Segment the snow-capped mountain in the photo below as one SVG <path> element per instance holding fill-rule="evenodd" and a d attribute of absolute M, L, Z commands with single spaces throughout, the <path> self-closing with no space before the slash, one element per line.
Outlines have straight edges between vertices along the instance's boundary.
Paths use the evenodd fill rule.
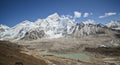
<path fill-rule="evenodd" d="M 8 26 L 0 24 L 0 31 L 3 32 L 7 31 L 9 28 Z"/>
<path fill-rule="evenodd" d="M 3 31 L 1 35 L 0 34 L 1 39 L 0 37 L 1 40 L 7 39 L 22 40 L 20 39 L 24 40 L 28 40 L 41 38 L 45 37 L 46 38 L 54 38 L 65 37 L 69 35 L 70 35 L 74 37 L 81 37 L 91 35 L 102 33 L 103 33 L 105 29 L 104 28 L 105 26 L 101 24 L 97 24 L 93 21 L 95 20 L 89 20 L 82 23 L 79 23 L 75 22 L 75 20 L 67 16 L 61 15 L 63 16 L 60 16 L 56 13 L 53 14 L 44 19 L 38 19 L 38 20 L 34 22 L 29 22 L 31 21 L 26 20 L 18 24 L 13 27 L 10 28 L 6 26 L 2 26 L 1 24 L 0 28 L 0 32 L 1 32 L 3 28 Z"/>
<path fill-rule="evenodd" d="M 15 40 L 24 39 L 37 39 L 43 37 L 41 36 L 51 38 L 56 38 L 61 37 L 68 33 L 69 34 L 70 34 L 72 29 L 71 29 L 75 24 L 75 22 L 67 17 L 64 17 L 60 16 L 56 13 L 55 13 L 49 16 L 45 19 L 39 19 L 36 21 L 35 22 L 31 22 L 27 20 L 24 21 L 11 28 L 7 31 L 3 32 L 5 33 L 1 35 L 1 39 L 17 39 Z"/>
<path fill-rule="evenodd" d="M 110 21 L 107 25 L 106 23 L 107 27 L 114 29 L 120 30 L 120 21 Z"/>
<path fill-rule="evenodd" d="M 60 16 L 56 13 L 53 14 L 49 16 L 45 19 L 38 19 L 35 23 L 35 24 L 40 26 L 44 31 L 47 36 L 50 37 L 56 38 L 57 37 L 62 37 L 63 35 L 68 33 L 69 34 L 70 34 L 72 29 L 71 29 L 73 25 L 74 27 L 75 23 L 75 22 L 69 18 L 67 17 L 62 17 Z"/>
<path fill-rule="evenodd" d="M 98 24 L 93 23 L 95 22 L 91 23 L 88 19 L 88 21 L 81 23 L 77 23 L 76 25 L 73 33 L 75 37 L 82 37 L 92 35 L 101 34 L 105 33 L 105 26 L 104 26 L 101 24 L 102 25 Z M 89 24 L 89 22 L 90 22 L 90 23 Z"/>
<path fill-rule="evenodd" d="M 10 29 L 9 28 L 9 27 L 5 25 L 0 24 L 0 39 L 4 32 L 5 32 Z"/>
<path fill-rule="evenodd" d="M 27 20 L 24 21 L 11 28 L 5 32 L 3 33 L 5 34 L 1 35 L 2 38 L 7 39 L 20 39 L 24 37 L 26 33 L 33 29 L 37 28 L 39 27 L 34 24 L 34 23 Z"/>

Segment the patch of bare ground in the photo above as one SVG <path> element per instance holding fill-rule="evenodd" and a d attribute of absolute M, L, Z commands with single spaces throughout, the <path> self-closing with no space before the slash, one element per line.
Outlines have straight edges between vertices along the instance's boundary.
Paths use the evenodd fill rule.
<path fill-rule="evenodd" d="M 99 62 L 103 63 L 102 62 L 107 64 L 110 65 L 120 65 L 120 47 L 103 47 L 91 48 L 87 47 L 86 49 L 85 47 L 85 52 L 90 55 L 94 58 L 95 62 L 94 60 L 95 63 Z M 86 52 L 86 51 L 87 51 L 88 52 Z"/>
<path fill-rule="evenodd" d="M 103 47 L 91 48 L 87 47 L 86 49 L 85 47 L 85 51 L 97 54 L 99 54 L 107 56 L 113 56 L 117 57 L 118 56 L 119 58 L 120 54 L 120 47 Z"/>
<path fill-rule="evenodd" d="M 7 41 L 0 41 L 0 65 L 48 65 L 44 60 L 35 58 L 35 57 L 25 54 L 19 52 L 21 51 L 20 48 L 23 48 L 19 45 L 17 45 Z"/>

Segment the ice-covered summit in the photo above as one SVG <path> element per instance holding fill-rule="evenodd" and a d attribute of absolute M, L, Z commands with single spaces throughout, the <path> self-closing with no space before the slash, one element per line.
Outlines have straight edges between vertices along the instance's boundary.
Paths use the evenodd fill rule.
<path fill-rule="evenodd" d="M 48 16 L 47 18 L 43 19 L 39 19 L 34 22 L 29 22 L 31 21 L 26 20 L 10 28 L 6 26 L 0 25 L 0 32 L 3 32 L 0 35 L 0 39 L 8 39 L 21 40 L 19 39 L 25 40 L 23 39 L 28 40 L 33 39 L 44 38 L 42 37 L 47 38 L 54 38 L 65 37 L 69 36 L 76 37 L 80 37 L 92 35 L 100 33 L 103 33 L 105 29 L 104 30 L 104 25 L 100 24 L 96 24 L 94 20 L 88 20 L 84 22 L 78 23 L 79 22 L 75 22 L 75 20 L 69 16 L 61 15 L 63 16 L 58 15 L 58 13 L 54 13 L 54 14 Z M 110 22 L 107 26 L 109 27 L 113 25 L 113 23 L 110 24 Z M 119 24 L 117 23 L 114 24 L 115 26 Z M 5 31 L 2 31 L 3 30 Z"/>
<path fill-rule="evenodd" d="M 9 27 L 5 25 L 1 24 L 0 25 L 0 31 L 5 31 L 9 29 Z"/>
<path fill-rule="evenodd" d="M 8 26 L 1 24 L 0 25 L 0 39 L 4 32 L 5 32 L 10 29 Z"/>
<path fill-rule="evenodd" d="M 115 21 L 113 20 L 111 21 L 107 24 L 105 24 L 109 27 L 113 27 L 112 28 L 116 27 L 120 27 L 120 21 Z"/>

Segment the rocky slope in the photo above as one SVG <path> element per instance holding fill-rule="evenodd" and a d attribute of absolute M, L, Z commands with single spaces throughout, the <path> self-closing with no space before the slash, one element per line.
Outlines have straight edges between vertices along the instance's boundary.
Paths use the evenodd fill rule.
<path fill-rule="evenodd" d="M 0 41 L 0 65 L 39 65 L 37 64 L 44 65 L 48 65 L 44 60 L 35 58 L 35 57 L 22 53 L 21 54 L 22 49 L 21 51 L 22 46 L 18 45 L 15 44 L 7 41 Z"/>

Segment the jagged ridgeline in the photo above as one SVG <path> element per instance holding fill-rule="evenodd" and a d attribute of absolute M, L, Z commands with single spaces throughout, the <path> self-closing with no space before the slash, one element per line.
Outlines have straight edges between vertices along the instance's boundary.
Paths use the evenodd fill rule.
<path fill-rule="evenodd" d="M 81 22 L 79 23 L 77 22 L 73 19 L 69 17 L 65 16 L 60 16 L 56 13 L 53 14 L 44 19 L 38 19 L 38 20 L 34 22 L 29 22 L 31 21 L 26 20 L 12 27 L 11 28 L 5 25 L 0 24 L 0 39 L 3 40 L 10 40 L 8 39 L 13 40 L 33 40 L 41 38 L 52 38 L 67 37 L 75 37 L 79 38 L 88 36 L 93 35 L 102 34 L 106 34 L 106 30 L 112 30 L 110 29 L 114 30 L 113 29 L 118 31 L 119 29 L 120 31 L 120 22 L 118 21 L 112 21 L 109 23 L 104 25 L 102 24 L 98 24 L 93 21 L 94 20 L 89 20 L 85 22 Z"/>

